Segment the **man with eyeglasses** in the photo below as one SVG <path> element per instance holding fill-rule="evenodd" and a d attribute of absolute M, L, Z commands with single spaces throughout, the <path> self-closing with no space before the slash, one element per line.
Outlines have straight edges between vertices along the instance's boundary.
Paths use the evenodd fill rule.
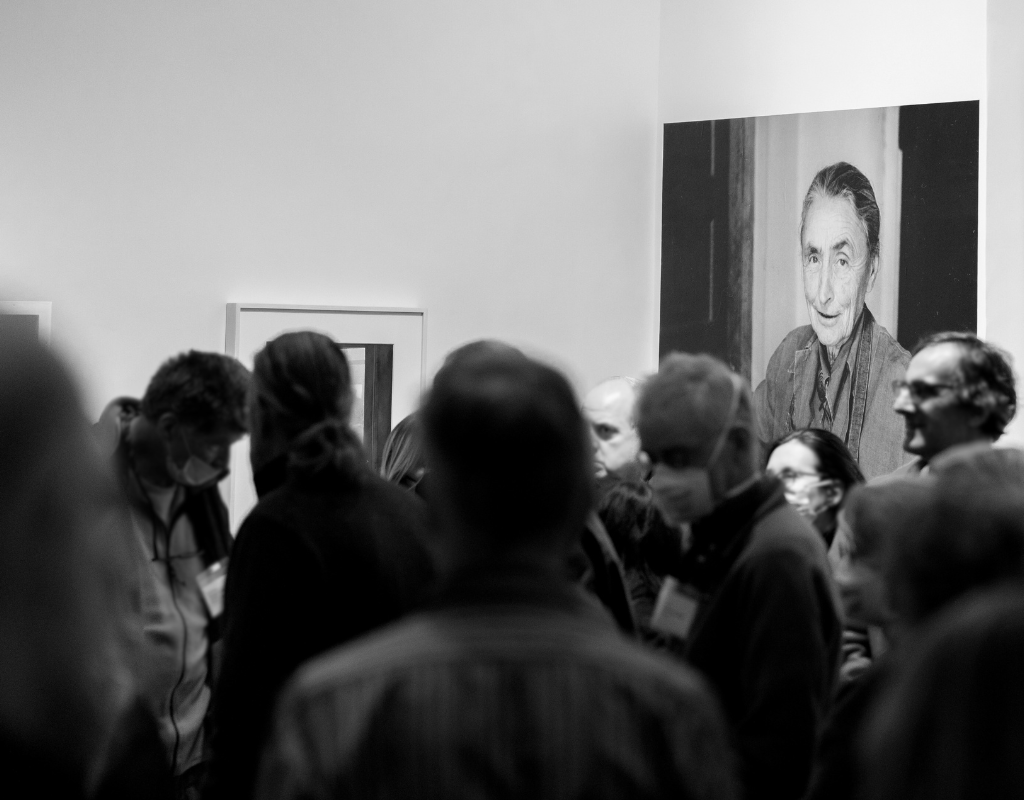
<path fill-rule="evenodd" d="M 236 360 L 219 354 L 191 351 L 169 359 L 155 372 L 142 399 L 118 398 L 107 407 L 97 427 L 114 451 L 115 464 L 126 501 L 132 539 L 126 545 L 137 571 L 140 652 L 135 672 L 136 690 L 155 716 L 173 774 L 176 798 L 198 797 L 205 773 L 204 730 L 214 672 L 212 643 L 216 641 L 228 552 L 232 543 L 227 513 L 217 485 L 228 473 L 230 447 L 245 434 L 250 372 Z"/>
<path fill-rule="evenodd" d="M 998 348 L 967 332 L 943 332 L 926 337 L 915 347 L 904 380 L 892 383 L 895 396 L 894 411 L 905 419 L 904 450 L 917 458 L 896 472 L 903 473 L 918 473 L 925 469 L 934 457 L 953 446 L 977 442 L 993 442 L 999 438 L 1016 412 L 1015 377 L 1007 355 Z"/>

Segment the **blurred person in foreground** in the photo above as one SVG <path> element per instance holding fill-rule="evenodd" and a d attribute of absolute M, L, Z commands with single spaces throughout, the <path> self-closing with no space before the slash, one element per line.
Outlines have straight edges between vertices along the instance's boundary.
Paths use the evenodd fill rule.
<path fill-rule="evenodd" d="M 1000 438 L 1016 411 L 1015 377 L 1008 354 L 967 332 L 942 332 L 924 338 L 915 348 L 903 380 L 894 382 L 895 398 L 893 410 L 904 419 L 905 427 L 903 447 L 907 453 L 917 457 L 897 472 L 915 474 L 926 470 L 934 457 L 951 447 L 973 443 L 990 444 Z"/>
<path fill-rule="evenodd" d="M 260 755 L 277 693 L 294 670 L 306 660 L 400 617 L 422 599 L 431 571 L 424 539 L 426 510 L 422 500 L 372 473 L 358 438 L 349 425 L 353 400 L 349 366 L 343 353 L 329 337 L 312 331 L 283 333 L 255 355 L 250 425 L 252 467 L 260 488 L 258 504 L 242 523 L 235 544 L 226 586 L 223 664 L 213 707 L 213 758 L 207 798 L 251 798 Z"/>
<path fill-rule="evenodd" d="M 759 449 L 750 391 L 741 378 L 712 356 L 672 353 L 663 360 L 658 373 L 646 382 L 638 404 L 638 424 L 642 445 L 653 466 L 654 501 L 669 524 L 692 526 L 688 548 L 660 568 L 669 575 L 662 587 L 651 623 L 686 641 L 685 658 L 711 681 L 724 705 L 739 751 L 746 798 L 800 798 L 806 789 L 819 730 L 830 703 L 837 672 L 841 628 L 837 599 L 822 538 L 786 500 L 779 480 L 759 473 Z"/>
<path fill-rule="evenodd" d="M 863 797 L 878 800 L 1009 800 L 1024 797 L 1024 669 L 1024 588 L 1019 584 L 970 595 L 941 614 L 922 638 L 868 730 L 865 763 L 869 768 Z"/>
<path fill-rule="evenodd" d="M 884 633 L 884 641 L 891 646 L 865 675 L 845 688 L 824 736 L 810 799 L 858 798 L 865 765 L 857 760 L 857 743 L 872 709 L 884 707 L 886 686 L 902 672 L 902 660 L 913 655 L 923 630 L 950 603 L 973 591 L 1024 579 L 1024 453 L 1010 449 L 995 449 L 984 443 L 950 449 L 934 460 L 928 477 L 908 475 L 854 490 L 845 508 L 843 524 L 849 524 L 853 549 L 848 566 L 837 576 L 850 616 Z"/>
<path fill-rule="evenodd" d="M 197 798 L 207 770 L 207 716 L 216 670 L 224 573 L 232 543 L 226 507 L 216 484 L 227 475 L 231 446 L 245 434 L 249 373 L 237 360 L 223 355 L 192 350 L 167 360 L 154 374 L 141 401 L 122 397 L 109 404 L 96 428 L 114 450 L 114 465 L 125 498 L 130 526 L 129 548 L 135 557 L 140 592 L 142 648 L 139 667 L 140 692 L 155 711 L 175 778 L 177 797 Z"/>
<path fill-rule="evenodd" d="M 452 353 L 438 374 L 420 415 L 432 485 L 429 500 L 437 519 L 434 545 L 443 573 L 443 591 L 425 611 L 319 659 L 299 671 L 279 706 L 274 737 L 263 765 L 259 797 L 582 798 L 735 797 L 726 734 L 714 701 L 697 675 L 623 639 L 602 609 L 566 577 L 563 564 L 592 504 L 592 453 L 577 401 L 565 377 L 511 348 L 476 342 Z"/>
<path fill-rule="evenodd" d="M 417 414 L 413 412 L 405 417 L 396 425 L 387 438 L 382 451 L 380 473 L 384 479 L 411 491 L 416 491 L 425 474 L 425 468 Z"/>
<path fill-rule="evenodd" d="M 171 775 L 153 716 L 137 701 L 134 674 L 139 632 L 131 603 L 133 563 L 124 545 L 127 529 L 113 476 L 100 455 L 83 414 L 79 396 L 63 365 L 44 347 L 0 340 L 0 440 L 3 444 L 0 466 L 0 762 L 6 797 L 85 798 L 171 798 Z"/>

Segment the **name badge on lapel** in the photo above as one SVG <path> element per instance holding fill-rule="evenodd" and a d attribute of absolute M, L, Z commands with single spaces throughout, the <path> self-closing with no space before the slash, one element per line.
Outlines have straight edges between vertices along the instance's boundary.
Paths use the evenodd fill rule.
<path fill-rule="evenodd" d="M 688 638 L 691 628 L 699 610 L 701 598 L 698 592 L 691 587 L 681 583 L 669 575 L 664 580 L 655 605 L 650 624 L 652 628 L 661 632 L 684 640 Z"/>
<path fill-rule="evenodd" d="M 197 575 L 196 579 L 202 594 L 205 605 L 211 618 L 215 619 L 219 617 L 223 611 L 224 603 L 224 592 L 226 581 L 228 559 L 224 558 Z"/>

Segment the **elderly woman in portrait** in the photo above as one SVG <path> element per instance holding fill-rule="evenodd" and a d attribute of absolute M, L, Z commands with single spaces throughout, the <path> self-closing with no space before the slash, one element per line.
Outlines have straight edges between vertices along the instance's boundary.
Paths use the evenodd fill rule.
<path fill-rule="evenodd" d="M 755 405 L 763 441 L 776 441 L 795 429 L 813 427 L 828 430 L 843 440 L 868 480 L 899 468 L 908 458 L 902 449 L 903 425 L 893 410 L 893 381 L 904 377 L 910 355 L 874 318 L 864 302 L 876 279 L 879 261 L 880 213 L 870 181 L 854 166 L 841 161 L 818 171 L 803 201 L 800 235 L 804 293 L 811 324 L 790 331 L 771 357 L 765 377 L 755 391 Z"/>

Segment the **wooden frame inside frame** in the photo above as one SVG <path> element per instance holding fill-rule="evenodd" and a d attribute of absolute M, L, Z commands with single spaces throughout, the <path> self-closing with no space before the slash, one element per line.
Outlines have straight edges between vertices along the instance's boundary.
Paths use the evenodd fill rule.
<path fill-rule="evenodd" d="M 345 343 L 337 343 L 348 359 L 358 402 L 362 394 L 362 414 L 353 413 L 354 427 L 361 428 L 367 458 L 374 471 L 379 471 L 384 444 L 391 430 L 393 366 L 394 346 L 390 344 L 370 343 Z"/>

